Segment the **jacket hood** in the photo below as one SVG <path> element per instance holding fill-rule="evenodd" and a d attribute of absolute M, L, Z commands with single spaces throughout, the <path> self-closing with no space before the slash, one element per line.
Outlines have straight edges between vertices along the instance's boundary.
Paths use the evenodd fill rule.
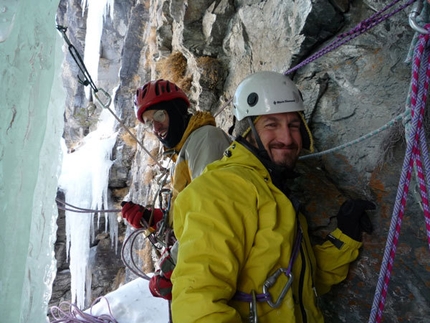
<path fill-rule="evenodd" d="M 210 112 L 204 111 L 198 111 L 193 115 L 192 115 L 190 119 L 182 137 L 178 144 L 172 148 L 165 149 L 165 154 L 172 153 L 175 155 L 181 150 L 184 144 L 192 132 L 201 127 L 207 125 L 211 125 L 216 126 L 215 118 L 211 114 Z M 175 160 L 175 157 L 172 158 Z"/>

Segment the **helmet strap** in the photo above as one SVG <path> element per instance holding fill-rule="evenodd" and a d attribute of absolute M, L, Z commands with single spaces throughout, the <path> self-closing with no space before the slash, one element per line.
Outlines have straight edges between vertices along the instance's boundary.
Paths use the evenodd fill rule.
<path fill-rule="evenodd" d="M 247 117 L 248 123 L 253 135 L 258 147 L 257 147 L 261 156 L 263 156 L 270 159 L 268 153 L 265 148 L 255 127 L 254 123 L 253 118 L 249 117 Z"/>
<path fill-rule="evenodd" d="M 237 120 L 235 115 L 233 115 L 233 120 L 232 124 L 229 128 L 228 131 L 228 133 L 231 137 L 233 135 L 233 131 L 235 127 L 236 123 L 236 119 Z"/>

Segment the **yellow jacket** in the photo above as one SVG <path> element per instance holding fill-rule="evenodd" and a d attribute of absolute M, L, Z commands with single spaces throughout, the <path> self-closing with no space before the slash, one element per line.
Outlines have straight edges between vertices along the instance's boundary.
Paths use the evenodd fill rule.
<path fill-rule="evenodd" d="M 234 141 L 221 160 L 210 164 L 202 175 L 197 178 L 179 194 L 174 205 L 174 232 L 180 244 L 177 264 L 172 276 L 173 287 L 172 316 L 175 323 L 203 322 L 208 323 L 249 322 L 249 303 L 231 300 L 237 291 L 262 293 L 265 280 L 278 269 L 288 267 L 298 224 L 296 213 L 290 201 L 272 182 L 268 171 L 251 151 Z M 297 258 L 293 267 L 293 282 L 279 308 L 272 308 L 265 302 L 257 302 L 257 315 L 260 323 L 324 322 L 323 315 L 317 306 L 316 291 L 327 292 L 331 286 L 346 278 L 350 262 L 357 258 L 361 243 L 353 240 L 337 229 L 331 234 L 345 243 L 339 251 L 329 240 L 320 246 L 312 247 L 307 232 L 308 227 L 304 216 L 299 216 L 304 235 Z M 269 290 L 275 303 L 287 280 L 287 276 L 281 275 Z"/>

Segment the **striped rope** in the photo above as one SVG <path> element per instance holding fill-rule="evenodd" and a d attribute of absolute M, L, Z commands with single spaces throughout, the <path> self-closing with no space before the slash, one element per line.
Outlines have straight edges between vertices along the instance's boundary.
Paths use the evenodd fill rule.
<path fill-rule="evenodd" d="M 430 218 L 427 195 L 426 175 L 423 171 L 423 166 L 421 158 L 428 150 L 420 150 L 425 144 L 425 139 L 423 127 L 424 114 L 430 75 L 429 55 L 426 49 L 429 39 L 429 34 L 425 34 L 420 36 L 419 40 L 415 49 L 412 73 L 411 88 L 411 115 L 412 119 L 408 129 L 410 134 L 407 137 L 407 146 L 395 203 L 380 272 L 369 320 L 369 323 L 377 322 L 381 322 L 383 311 L 388 290 L 388 285 L 390 280 L 403 217 L 406 204 L 407 196 L 412 175 L 412 171 L 415 164 L 418 175 L 419 185 L 424 206 L 424 210 L 427 224 Z M 428 156 L 424 156 L 425 169 L 428 165 Z M 427 231 L 429 235 L 429 228 L 427 225 Z"/>
<path fill-rule="evenodd" d="M 428 147 L 426 141 L 425 135 L 425 131 L 422 131 L 420 135 L 420 142 L 421 146 L 420 146 L 424 161 L 424 173 L 425 179 L 426 179 L 424 184 L 427 190 L 427 193 L 430 192 L 430 183 L 429 179 L 430 173 L 430 161 Z M 425 213 L 425 221 L 428 240 L 429 248 L 430 250 L 430 217 L 428 213 Z M 425 197 L 427 200 L 427 209 L 428 207 L 428 194 L 426 194 Z"/>
<path fill-rule="evenodd" d="M 416 106 L 420 107 L 423 110 L 419 116 L 419 121 L 421 125 L 417 140 L 418 140 L 419 148 L 417 144 L 416 146 L 414 158 L 415 158 L 416 174 L 421 196 L 421 201 L 425 218 L 429 249 L 430 247 L 430 211 L 428 195 L 429 189 L 429 184 L 428 175 L 429 177 L 430 164 L 427 144 L 426 142 L 425 131 L 423 126 L 424 122 L 424 111 L 427 101 L 427 97 L 429 85 L 430 73 L 430 54 L 428 50 L 425 50 L 422 57 L 427 64 L 427 71 L 424 80 L 424 86 L 419 88 Z M 424 37 L 427 46 L 430 38 L 428 34 Z M 414 110 L 412 110 L 412 114 L 414 114 Z M 429 24 L 427 28 L 430 28 Z"/>

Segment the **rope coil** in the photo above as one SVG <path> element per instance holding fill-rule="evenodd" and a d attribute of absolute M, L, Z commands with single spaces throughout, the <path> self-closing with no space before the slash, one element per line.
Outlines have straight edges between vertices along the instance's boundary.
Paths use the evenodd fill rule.
<path fill-rule="evenodd" d="M 54 323 L 119 323 L 114 317 L 111 310 L 110 305 L 106 297 L 98 297 L 92 304 L 90 308 L 90 314 L 86 313 L 78 308 L 75 304 L 67 302 L 62 302 L 59 306 L 55 306 L 51 307 L 51 315 L 55 319 L 49 322 Z M 99 316 L 92 315 L 92 307 L 102 300 L 104 300 L 107 304 L 109 314 L 103 314 Z M 68 310 L 62 309 L 66 306 L 68 306 Z"/>

